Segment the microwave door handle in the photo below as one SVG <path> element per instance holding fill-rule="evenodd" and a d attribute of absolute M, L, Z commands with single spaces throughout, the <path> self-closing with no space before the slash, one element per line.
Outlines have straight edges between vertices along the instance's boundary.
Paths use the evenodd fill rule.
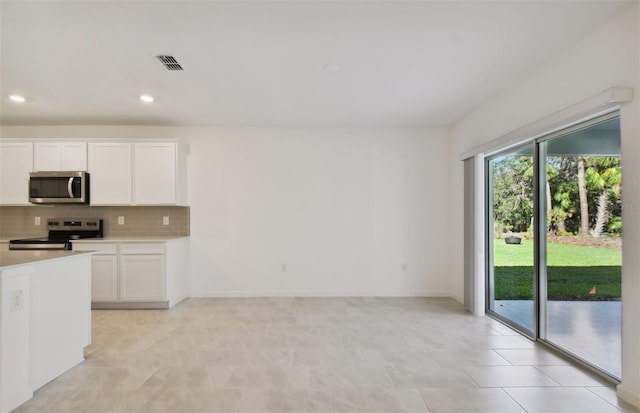
<path fill-rule="evenodd" d="M 70 198 L 74 198 L 72 183 L 73 184 L 74 177 L 70 177 L 68 181 L 68 187 L 67 185 L 68 193 Z"/>

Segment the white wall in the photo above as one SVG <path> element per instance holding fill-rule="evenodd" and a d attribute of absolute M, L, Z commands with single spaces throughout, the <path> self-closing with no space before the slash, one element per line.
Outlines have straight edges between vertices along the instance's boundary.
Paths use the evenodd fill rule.
<path fill-rule="evenodd" d="M 198 295 L 447 295 L 447 263 L 440 259 L 448 250 L 447 205 L 448 183 L 446 178 L 448 146 L 443 132 L 418 130 L 229 129 L 211 135 L 191 138 L 190 177 L 193 259 L 192 293 Z"/>
<path fill-rule="evenodd" d="M 187 128 L 108 126 L 2 126 L 2 136 L 12 138 L 183 138 L 190 148 L 188 163 L 189 196 L 191 208 L 191 296 L 256 295 L 361 295 L 448 296 L 448 275 L 449 225 L 448 143 L 445 130 L 435 129 L 228 128 Z"/>
<path fill-rule="evenodd" d="M 624 227 L 623 244 L 623 379 L 618 394 L 640 406 L 640 299 L 640 255 L 637 250 L 640 243 L 640 186 L 636 184 L 640 173 L 640 145 L 638 120 L 640 113 L 638 101 L 640 97 L 639 65 L 640 53 L 640 12 L 637 4 L 611 20 L 561 55 L 532 72 L 530 76 L 509 87 L 505 91 L 458 122 L 451 130 L 452 144 L 450 169 L 452 182 L 452 236 L 462 236 L 463 198 L 462 190 L 463 166 L 459 159 L 461 153 L 599 93 L 612 86 L 629 86 L 634 88 L 636 96 L 633 102 L 623 107 L 621 111 L 623 182 L 623 223 Z M 462 252 L 452 247 L 451 254 L 451 277 L 450 290 L 453 296 L 463 296 L 463 269 Z"/>

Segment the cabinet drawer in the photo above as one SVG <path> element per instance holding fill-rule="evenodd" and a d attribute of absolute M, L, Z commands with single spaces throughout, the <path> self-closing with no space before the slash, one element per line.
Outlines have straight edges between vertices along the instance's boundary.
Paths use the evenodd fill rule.
<path fill-rule="evenodd" d="M 117 243 L 101 243 L 97 242 L 85 243 L 81 243 L 73 242 L 73 251 L 97 251 L 97 254 L 103 255 L 106 254 L 117 254 Z"/>
<path fill-rule="evenodd" d="M 157 243 L 124 243 L 120 244 L 120 254 L 165 254 L 165 243 L 161 242 Z"/>

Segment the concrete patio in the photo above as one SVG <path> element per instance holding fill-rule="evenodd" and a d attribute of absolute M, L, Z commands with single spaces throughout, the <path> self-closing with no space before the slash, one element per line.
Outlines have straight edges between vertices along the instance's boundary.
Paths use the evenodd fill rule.
<path fill-rule="evenodd" d="M 620 301 L 549 301 L 547 307 L 547 329 L 546 340 L 591 363 L 619 378 L 621 374 L 621 319 L 622 309 Z M 533 300 L 496 300 L 494 311 L 503 316 L 533 331 L 534 310 Z"/>

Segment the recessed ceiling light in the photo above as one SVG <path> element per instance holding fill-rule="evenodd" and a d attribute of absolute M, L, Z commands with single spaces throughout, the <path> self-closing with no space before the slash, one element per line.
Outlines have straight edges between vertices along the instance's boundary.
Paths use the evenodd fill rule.
<path fill-rule="evenodd" d="M 12 101 L 18 103 L 24 103 L 26 100 L 26 98 L 20 95 L 19 95 L 13 94 L 15 95 L 10 95 L 9 98 Z"/>
<path fill-rule="evenodd" d="M 326 72 L 335 72 L 339 69 L 337 65 L 333 64 L 327 64 L 323 66 L 323 70 Z"/>
<path fill-rule="evenodd" d="M 143 94 L 139 97 L 142 102 L 146 103 L 150 103 L 154 102 L 154 100 L 153 96 L 147 94 Z"/>

